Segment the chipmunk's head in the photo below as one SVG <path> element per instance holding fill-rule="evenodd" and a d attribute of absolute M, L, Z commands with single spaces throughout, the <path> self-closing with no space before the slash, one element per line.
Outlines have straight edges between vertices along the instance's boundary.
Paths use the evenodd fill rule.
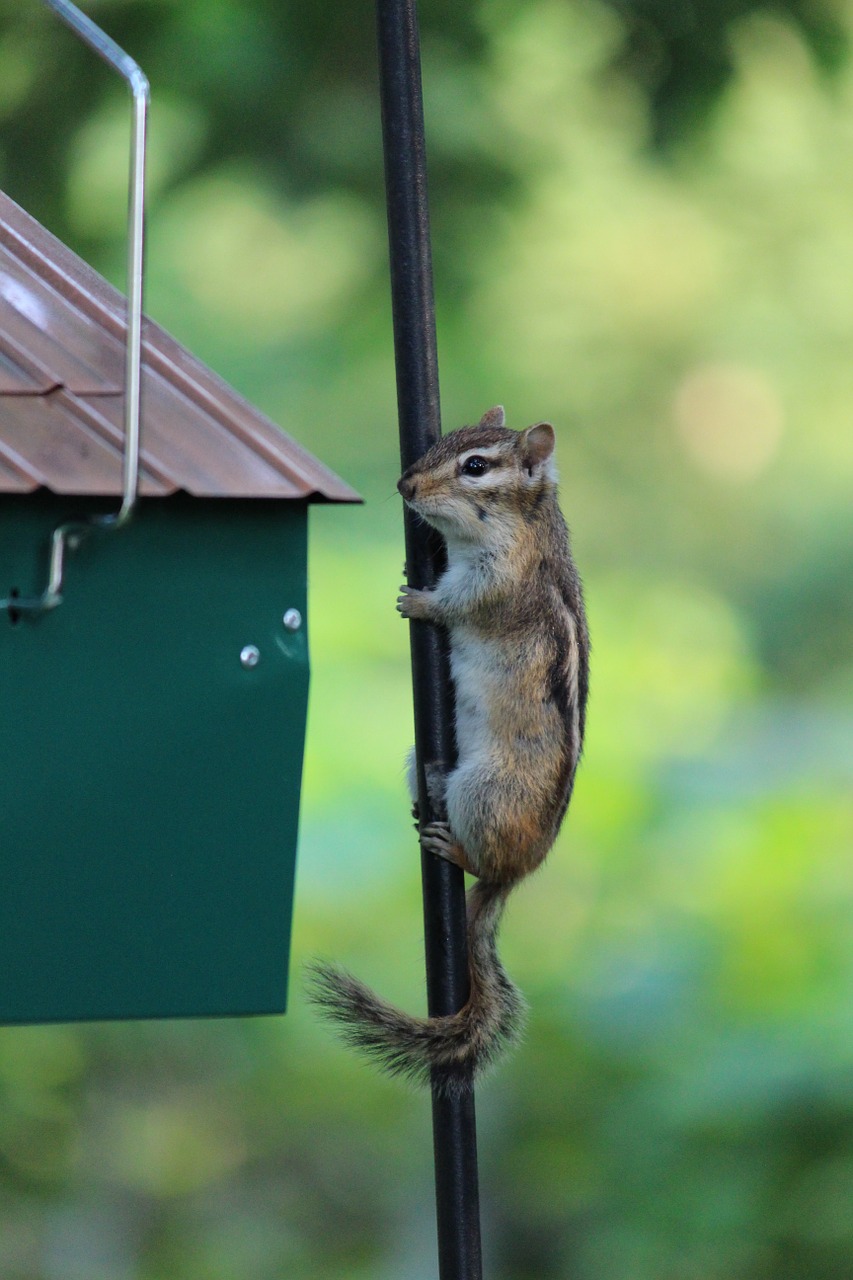
<path fill-rule="evenodd" d="M 505 541 L 519 520 L 531 522 L 546 499 L 555 491 L 556 479 L 553 454 L 555 441 L 553 426 L 544 422 L 518 432 L 505 427 L 504 409 L 499 406 L 488 411 L 477 426 L 463 427 L 442 437 L 401 477 L 397 487 L 408 505 L 447 538 L 476 542 Z"/>

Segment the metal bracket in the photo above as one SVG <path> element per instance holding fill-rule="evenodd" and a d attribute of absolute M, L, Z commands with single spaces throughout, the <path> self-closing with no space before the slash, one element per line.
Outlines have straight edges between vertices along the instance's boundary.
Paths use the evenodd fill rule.
<path fill-rule="evenodd" d="M 66 549 L 73 549 L 91 532 L 117 530 L 127 523 L 136 505 L 138 493 L 142 315 L 145 224 L 144 217 L 147 112 L 150 98 L 148 81 L 138 64 L 70 0 L 44 0 L 64 22 L 128 83 L 132 97 L 128 215 L 127 300 L 127 332 L 125 370 L 123 493 L 121 506 L 116 513 L 68 522 L 57 527 L 52 533 L 48 583 L 42 595 L 31 598 L 8 598 L 0 600 L 0 607 L 20 613 L 43 613 L 61 604 Z"/>

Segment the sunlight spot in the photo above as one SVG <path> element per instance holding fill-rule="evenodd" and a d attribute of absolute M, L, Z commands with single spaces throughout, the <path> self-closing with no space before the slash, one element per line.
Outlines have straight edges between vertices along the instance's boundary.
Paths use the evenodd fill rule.
<path fill-rule="evenodd" d="M 759 371 L 748 367 L 722 363 L 699 366 L 687 374 L 676 390 L 673 407 L 675 423 L 681 440 L 691 460 L 704 471 L 732 481 L 750 481 L 766 468 L 777 453 L 783 429 L 783 411 L 777 392 L 767 377 Z"/>
<path fill-rule="evenodd" d="M 363 282 L 381 243 L 366 207 L 356 200 L 336 194 L 293 203 L 241 173 L 230 171 L 211 175 L 186 186 L 161 218 L 159 250 L 179 281 L 212 315 L 238 327 L 248 341 L 279 340 L 322 327 Z"/>

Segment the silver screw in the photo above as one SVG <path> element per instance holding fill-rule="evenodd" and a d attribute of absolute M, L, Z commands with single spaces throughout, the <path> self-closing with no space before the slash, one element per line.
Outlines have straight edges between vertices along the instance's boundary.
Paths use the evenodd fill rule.
<path fill-rule="evenodd" d="M 258 663 L 260 659 L 260 652 L 257 646 L 251 644 L 243 647 L 240 654 L 240 660 L 243 667 L 249 669 L 254 668 Z"/>
<path fill-rule="evenodd" d="M 284 627 L 290 631 L 297 631 L 302 624 L 302 616 L 300 611 L 295 608 L 289 608 L 284 614 L 282 619 Z"/>

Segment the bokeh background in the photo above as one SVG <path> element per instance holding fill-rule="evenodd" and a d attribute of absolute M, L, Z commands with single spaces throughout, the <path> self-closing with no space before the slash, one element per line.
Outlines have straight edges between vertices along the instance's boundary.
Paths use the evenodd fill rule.
<path fill-rule="evenodd" d="M 547 417 L 557 425 L 563 496 L 587 590 L 594 654 L 588 744 L 569 820 L 545 870 L 515 893 L 504 925 L 503 956 L 532 1003 L 527 1040 L 478 1093 L 486 1273 L 496 1280 L 837 1280 L 853 1277 L 853 659 L 853 62 L 853 10 L 841 0 L 469 0 L 421 0 L 444 423 L 451 428 L 502 401 L 515 427 Z M 366 495 L 364 508 L 313 510 L 311 570 L 312 685 L 293 965 L 318 952 L 346 963 L 411 1010 L 423 1008 L 419 867 L 401 769 L 411 733 L 407 632 L 393 608 L 403 558 L 372 5 L 291 0 L 90 0 L 86 8 L 140 60 L 152 83 L 148 312 Z M 0 1029 L 0 1275 L 5 1280 L 422 1280 L 435 1275 L 429 1101 L 375 1075 L 319 1026 L 295 982 L 285 1019 Z M 35 0 L 0 4 L 0 180 L 8 193 L 120 286 L 123 282 L 127 110 L 124 90 Z"/>

